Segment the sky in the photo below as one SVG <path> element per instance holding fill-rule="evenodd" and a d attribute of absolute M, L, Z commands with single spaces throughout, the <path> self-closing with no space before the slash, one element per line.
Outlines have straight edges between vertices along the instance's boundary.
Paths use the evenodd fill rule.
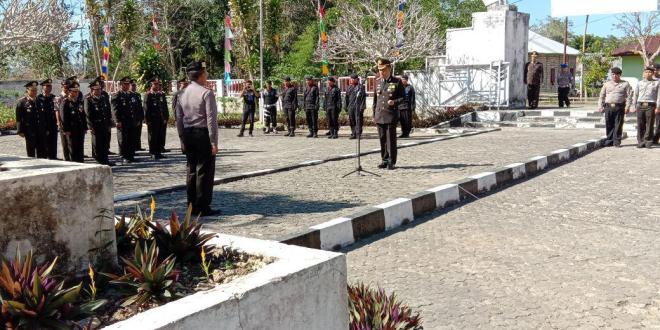
<path fill-rule="evenodd" d="M 530 25 L 533 25 L 549 16 L 551 8 L 550 0 L 509 0 L 509 3 L 518 6 L 518 12 L 530 13 Z M 605 37 L 609 35 L 613 35 L 619 37 L 623 34 L 615 27 L 616 21 L 617 23 L 616 15 L 590 15 L 587 33 Z M 585 16 L 575 16 L 568 19 L 573 22 L 572 31 L 573 33 L 581 35 L 584 33 L 585 23 Z"/>

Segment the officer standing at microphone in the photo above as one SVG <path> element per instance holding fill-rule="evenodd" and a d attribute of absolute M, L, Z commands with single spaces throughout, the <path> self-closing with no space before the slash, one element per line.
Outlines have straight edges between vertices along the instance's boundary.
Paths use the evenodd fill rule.
<path fill-rule="evenodd" d="M 391 61 L 382 58 L 377 61 L 377 68 L 379 72 L 379 80 L 374 94 L 373 105 L 373 120 L 377 124 L 380 143 L 382 163 L 378 167 L 390 170 L 394 170 L 397 160 L 397 153 L 396 130 L 398 115 L 398 107 L 403 100 L 404 96 L 404 87 L 400 79 L 393 76 Z"/>

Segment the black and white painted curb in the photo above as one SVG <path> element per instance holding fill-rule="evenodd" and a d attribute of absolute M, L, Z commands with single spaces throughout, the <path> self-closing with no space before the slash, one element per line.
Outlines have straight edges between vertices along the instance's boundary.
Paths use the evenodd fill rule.
<path fill-rule="evenodd" d="M 247 172 L 235 175 L 214 179 L 214 185 L 217 185 L 275 173 L 288 171 L 303 167 L 318 165 L 328 162 L 344 160 L 357 157 L 357 153 L 351 153 L 317 160 L 310 160 L 295 164 L 280 167 Z M 501 130 L 498 128 L 489 128 L 485 129 L 468 131 L 461 131 L 451 135 L 438 137 L 417 141 L 406 142 L 399 144 L 398 149 L 416 146 L 463 137 L 472 136 Z M 186 189 L 186 184 L 182 184 L 142 191 L 126 194 L 114 195 L 114 201 L 115 203 L 145 198 L 151 196 Z M 379 148 L 360 152 L 362 156 L 381 152 Z"/>
<path fill-rule="evenodd" d="M 437 186 L 404 198 L 398 198 L 388 202 L 361 210 L 357 213 L 338 218 L 312 227 L 303 232 L 283 238 L 280 242 L 304 247 L 327 250 L 338 250 L 370 236 L 387 231 L 409 223 L 425 214 L 464 202 L 470 201 L 480 194 L 494 191 L 503 187 L 544 172 L 585 155 L 603 146 L 605 139 L 601 138 L 575 144 L 567 148 L 556 150 L 547 155 L 534 157 L 520 163 L 515 163 L 487 172 L 480 173 L 454 182 Z"/>

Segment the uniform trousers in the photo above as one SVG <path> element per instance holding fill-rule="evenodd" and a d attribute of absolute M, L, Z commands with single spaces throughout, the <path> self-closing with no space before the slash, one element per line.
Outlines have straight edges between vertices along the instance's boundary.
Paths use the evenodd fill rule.
<path fill-rule="evenodd" d="M 24 139 L 25 137 L 26 147 L 26 152 L 28 157 L 36 157 L 43 158 L 41 157 L 40 157 L 44 152 L 40 146 L 39 140 L 36 134 L 25 134 Z"/>
<path fill-rule="evenodd" d="M 265 119 L 266 124 L 266 128 L 276 128 L 277 124 L 277 119 L 276 121 L 277 115 L 277 110 L 276 106 L 268 106 L 267 104 L 266 108 Z"/>
<path fill-rule="evenodd" d="M 331 131 L 331 134 L 338 134 L 339 126 L 339 110 L 332 109 L 328 109 L 327 111 L 326 109 L 326 114 L 328 121 L 329 130 Z"/>
<path fill-rule="evenodd" d="M 58 132 L 57 127 L 53 129 L 49 130 L 46 135 L 46 150 L 47 158 L 50 159 L 57 159 L 57 146 Z"/>
<path fill-rule="evenodd" d="M 296 124 L 296 119 L 295 117 L 296 113 L 296 109 L 294 108 L 286 108 L 283 110 L 285 110 L 287 118 L 287 124 L 289 133 L 290 132 L 295 132 Z"/>
<path fill-rule="evenodd" d="M 99 164 L 103 164 L 105 165 L 109 164 L 108 156 L 110 147 L 111 131 L 108 127 L 94 127 L 94 134 L 92 134 L 92 146 L 95 151 L 94 153 L 94 157 Z"/>
<path fill-rule="evenodd" d="M 655 111 L 656 103 L 647 103 L 645 107 L 642 103 L 638 103 L 636 108 L 637 110 L 637 138 L 638 144 L 644 146 L 648 146 L 652 145 L 654 137 Z"/>
<path fill-rule="evenodd" d="M 194 211 L 197 213 L 209 208 L 212 201 L 213 188 L 215 169 L 215 157 L 211 151 L 211 145 L 208 128 L 184 128 L 183 141 L 187 164 L 187 178 L 186 182 L 187 188 L 187 197 L 188 203 L 192 205 Z"/>
<path fill-rule="evenodd" d="M 149 153 L 153 155 L 159 155 L 163 153 L 164 149 L 166 133 L 167 125 L 162 121 L 151 121 L 153 122 L 148 123 L 148 135 Z"/>
<path fill-rule="evenodd" d="M 570 107 L 570 98 L 569 100 L 570 87 L 558 87 L 558 103 L 560 108 L 565 106 Z"/>
<path fill-rule="evenodd" d="M 305 111 L 306 115 L 306 119 L 309 131 L 309 132 L 313 134 L 318 132 L 318 110 L 316 109 L 306 109 Z"/>
<path fill-rule="evenodd" d="M 84 131 L 72 131 L 66 138 L 71 157 L 70 161 L 82 163 L 84 162 L 84 139 L 85 135 Z"/>
<path fill-rule="evenodd" d="M 351 135 L 356 137 L 361 135 L 362 133 L 363 124 L 364 120 L 364 110 L 356 109 L 350 109 L 348 110 L 349 114 L 349 119 L 351 130 Z"/>
<path fill-rule="evenodd" d="M 61 142 L 64 160 L 69 161 L 71 161 L 71 153 L 69 148 L 67 136 L 65 135 L 63 131 L 60 131 L 59 135 L 60 135 Z"/>
<path fill-rule="evenodd" d="M 134 159 L 136 149 L 135 148 L 136 135 L 138 134 L 138 130 L 136 126 L 132 125 L 123 125 L 121 129 L 118 128 L 117 137 L 118 142 L 119 146 L 120 155 L 125 159 L 130 160 Z"/>
<path fill-rule="evenodd" d="M 540 85 L 532 85 L 528 84 L 527 87 L 527 94 L 528 104 L 530 108 L 534 109 L 538 107 L 539 98 L 540 90 Z"/>
<path fill-rule="evenodd" d="M 624 111 L 625 104 L 616 104 L 613 106 L 610 104 L 606 104 L 605 107 L 606 136 L 605 146 L 620 145 L 622 136 L 622 127 L 625 114 Z"/>
<path fill-rule="evenodd" d="M 254 108 L 248 108 L 243 110 L 242 117 L 242 122 L 240 132 L 242 135 L 245 130 L 245 127 L 249 120 L 249 134 L 252 134 L 254 126 L 254 120 L 256 109 Z"/>
<path fill-rule="evenodd" d="M 412 130 L 412 110 L 408 109 L 400 109 L 399 111 L 400 115 L 399 120 L 401 125 L 402 133 L 403 136 L 409 136 L 409 135 Z"/>
<path fill-rule="evenodd" d="M 394 166 L 397 160 L 397 151 L 396 120 L 392 123 L 386 124 L 378 124 L 378 132 L 380 143 L 381 155 L 382 161 Z"/>

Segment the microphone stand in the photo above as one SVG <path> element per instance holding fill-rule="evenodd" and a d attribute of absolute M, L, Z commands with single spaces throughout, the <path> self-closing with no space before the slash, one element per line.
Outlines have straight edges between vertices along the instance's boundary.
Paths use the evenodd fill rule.
<path fill-rule="evenodd" d="M 359 176 L 365 176 L 363 173 L 369 174 L 380 178 L 380 175 L 363 169 L 361 165 L 361 135 L 362 134 L 357 134 L 356 144 L 357 156 L 357 165 L 356 169 L 342 176 L 344 178 L 350 175 L 355 173 Z M 365 71 L 364 81 L 366 84 L 369 71 Z M 356 113 L 356 121 L 360 121 L 359 120 Z M 361 133 L 362 133 L 363 124 L 360 128 Z M 365 88 L 365 100 L 366 98 L 366 86 Z M 361 92 L 361 88 L 358 92 Z M 356 124 L 362 124 L 357 122 Z"/>

